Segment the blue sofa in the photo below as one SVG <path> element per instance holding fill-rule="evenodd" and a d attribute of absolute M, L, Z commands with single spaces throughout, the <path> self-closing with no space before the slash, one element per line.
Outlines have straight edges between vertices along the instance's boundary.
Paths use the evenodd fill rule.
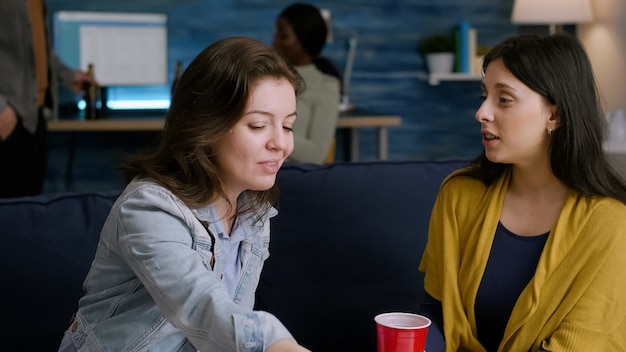
<path fill-rule="evenodd" d="M 373 317 L 378 313 L 392 311 L 417 312 L 423 293 L 423 276 L 417 269 L 426 240 L 430 213 L 440 182 L 452 171 L 466 165 L 467 161 L 424 162 L 418 161 L 383 161 L 318 165 L 285 164 L 279 173 L 277 181 L 280 189 L 279 215 L 272 220 L 272 239 L 269 258 L 266 263 L 257 292 L 257 308 L 272 312 L 287 326 L 299 342 L 314 351 L 376 351 L 376 332 Z M 120 190 L 106 192 L 47 194 L 40 196 L 0 200 L 0 265 L 3 281 L 0 299 L 0 329 L 5 347 L 15 344 L 13 351 L 55 351 L 82 292 L 82 281 L 89 268 L 96 248 L 100 229 Z M 431 345 L 429 352 L 438 348 Z"/>

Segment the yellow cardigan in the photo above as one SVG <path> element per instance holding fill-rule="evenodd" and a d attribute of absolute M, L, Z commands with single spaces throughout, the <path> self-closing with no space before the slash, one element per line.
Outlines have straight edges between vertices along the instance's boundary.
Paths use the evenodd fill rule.
<path fill-rule="evenodd" d="M 611 198 L 598 197 L 588 198 L 569 192 L 558 219 L 549 236 L 542 253 L 534 276 L 519 297 L 510 316 L 499 351 L 535 351 L 540 348 L 554 352 L 567 351 L 626 351 L 626 205 Z M 510 176 L 506 174 L 488 188 L 479 181 L 466 177 L 448 178 L 442 185 L 432 212 L 428 241 L 419 269 L 425 273 L 425 291 L 442 302 L 446 351 L 486 351 L 477 339 L 474 307 L 476 295 L 488 258 Z"/>

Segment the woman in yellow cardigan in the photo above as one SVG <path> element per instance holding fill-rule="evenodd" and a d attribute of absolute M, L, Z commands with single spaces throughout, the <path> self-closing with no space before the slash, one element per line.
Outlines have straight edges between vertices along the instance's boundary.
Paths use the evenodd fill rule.
<path fill-rule="evenodd" d="M 442 331 L 447 351 L 568 351 L 626 351 L 626 184 L 608 163 L 603 152 L 604 120 L 590 62 L 580 42 L 569 35 L 540 36 L 524 34 L 504 40 L 487 54 L 483 62 L 482 103 L 474 116 L 480 124 L 484 151 L 470 166 L 451 174 L 442 185 L 432 212 L 428 241 L 420 266 L 425 275 L 426 297 L 422 309 L 434 322 L 429 338 L 436 339 Z"/>

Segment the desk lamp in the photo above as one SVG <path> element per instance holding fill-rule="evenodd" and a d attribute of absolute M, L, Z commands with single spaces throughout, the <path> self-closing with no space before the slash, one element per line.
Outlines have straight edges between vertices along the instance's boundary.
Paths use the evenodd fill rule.
<path fill-rule="evenodd" d="M 348 52 L 345 66 L 344 70 L 343 85 L 343 92 L 341 97 L 341 101 L 339 105 L 339 109 L 341 112 L 354 110 L 355 106 L 351 103 L 349 98 L 350 80 L 352 72 L 356 51 L 357 40 L 356 36 L 348 38 Z"/>
<path fill-rule="evenodd" d="M 512 13 L 511 19 L 513 23 L 524 24 L 549 24 L 550 34 L 562 32 L 562 25 L 587 22 L 592 20 L 592 14 L 590 0 L 515 0 Z"/>
<path fill-rule="evenodd" d="M 356 54 L 357 36 L 355 32 L 350 30 L 346 30 L 349 32 L 347 55 L 343 74 L 342 85 L 342 92 L 341 99 L 339 103 L 339 111 L 342 112 L 354 110 L 355 108 L 354 104 L 350 103 L 349 93 L 350 89 L 350 83 L 353 66 Z M 328 43 L 333 41 L 333 27 L 332 14 L 330 10 L 323 8 L 319 10 L 326 23 L 328 29 L 327 42 Z"/>

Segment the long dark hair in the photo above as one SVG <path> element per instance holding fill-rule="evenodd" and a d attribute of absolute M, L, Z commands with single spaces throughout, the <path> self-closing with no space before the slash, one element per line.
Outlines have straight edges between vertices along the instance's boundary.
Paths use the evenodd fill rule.
<path fill-rule="evenodd" d="M 310 4 L 304 3 L 295 3 L 288 6 L 282 10 L 279 16 L 285 19 L 291 26 L 298 40 L 304 49 L 311 57 L 317 69 L 326 74 L 331 75 L 342 81 L 341 75 L 331 60 L 324 56 L 320 55 L 326 43 L 328 29 L 327 25 L 318 8 Z"/>
<path fill-rule="evenodd" d="M 303 86 L 302 79 L 274 49 L 257 40 L 243 37 L 232 37 L 217 41 L 202 51 L 184 71 L 175 89 L 159 144 L 154 151 L 140 152 L 130 157 L 122 167 L 127 183 L 136 177 L 150 177 L 170 190 L 190 207 L 206 206 L 218 196 L 227 199 L 224 190 L 221 170 L 214 160 L 214 149 L 243 115 L 255 82 L 265 78 L 287 79 L 292 85 L 297 95 L 301 93 Z M 275 203 L 277 196 L 277 189 L 275 184 L 271 189 L 264 191 L 249 191 L 252 209 L 268 202 Z"/>
<path fill-rule="evenodd" d="M 497 45 L 485 56 L 482 67 L 484 72 L 489 64 L 495 60 L 502 60 L 504 65 L 514 76 L 531 89 L 556 106 L 561 124 L 552 133 L 550 148 L 550 161 L 553 174 L 568 187 L 586 196 L 605 196 L 612 197 L 626 204 L 626 183 L 609 164 L 604 154 L 602 145 L 606 132 L 606 125 L 591 65 L 582 44 L 575 37 L 565 34 L 557 34 L 541 37 L 535 34 L 521 34 L 509 38 Z M 485 185 L 489 185 L 501 176 L 511 166 L 507 164 L 490 162 L 483 151 L 479 157 L 472 162 L 471 166 L 459 175 L 466 175 L 480 179 Z"/>

